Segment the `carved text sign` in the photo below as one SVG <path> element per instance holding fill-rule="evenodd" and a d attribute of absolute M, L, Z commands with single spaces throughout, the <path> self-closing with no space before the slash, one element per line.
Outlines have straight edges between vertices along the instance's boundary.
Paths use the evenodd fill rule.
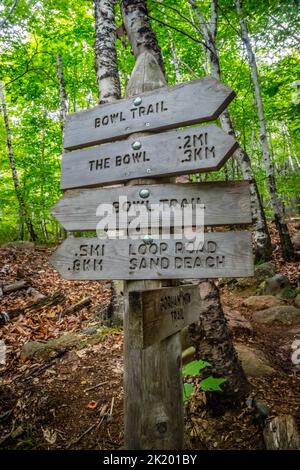
<path fill-rule="evenodd" d="M 194 213 L 201 204 L 204 210 L 204 225 L 247 224 L 251 223 L 251 216 L 249 190 L 249 182 L 224 182 L 181 184 L 144 185 L 108 188 L 82 189 L 68 190 L 52 209 L 52 213 L 67 231 L 84 230 L 95 230 L 99 227 L 99 223 L 103 217 L 108 218 L 106 214 L 108 211 L 115 220 L 115 226 L 110 229 L 129 229 L 139 216 L 139 228 L 166 226 L 168 221 L 153 216 L 158 206 L 161 213 L 170 214 L 170 220 L 173 211 L 179 210 L 179 219 L 173 218 L 169 226 L 182 226 L 187 220 L 183 218 L 185 209 L 191 208 Z"/>
<path fill-rule="evenodd" d="M 204 233 L 204 245 L 198 249 L 194 249 L 190 241 L 175 238 L 155 240 L 147 243 L 141 239 L 122 239 L 118 240 L 93 238 L 67 238 L 51 257 L 52 264 L 61 274 L 65 279 L 82 280 L 101 280 L 119 279 L 130 280 L 153 279 L 213 278 L 224 277 L 245 277 L 253 275 L 253 265 L 251 239 L 251 232 L 220 232 Z"/>
<path fill-rule="evenodd" d="M 137 139 L 131 138 L 125 141 L 117 142 L 65 153 L 62 160 L 61 188 L 65 189 L 90 186 L 107 183 L 116 183 L 134 178 L 198 173 L 219 169 L 234 152 L 238 145 L 235 140 L 216 125 L 194 127 L 182 130 L 176 130 L 164 133 L 140 137 Z"/>
<path fill-rule="evenodd" d="M 69 115 L 66 121 L 64 135 L 64 147 L 69 150 L 123 138 L 135 132 L 152 131 L 175 128 L 183 125 L 194 124 L 217 119 L 236 94 L 229 88 L 211 77 L 206 77 L 201 79 L 171 87 L 160 88 L 152 92 L 148 92 L 129 99 L 118 100 L 112 103 L 100 105 L 82 112 Z"/>

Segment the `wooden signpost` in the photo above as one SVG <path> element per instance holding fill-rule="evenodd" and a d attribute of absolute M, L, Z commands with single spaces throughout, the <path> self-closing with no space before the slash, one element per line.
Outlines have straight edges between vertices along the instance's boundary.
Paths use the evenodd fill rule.
<path fill-rule="evenodd" d="M 162 210 L 183 209 L 190 205 L 195 212 L 197 205 L 204 204 L 204 222 L 206 226 L 233 224 L 251 224 L 251 214 L 248 182 L 219 182 L 209 183 L 149 185 L 140 185 L 124 187 L 68 190 L 52 209 L 52 213 L 67 231 L 84 230 L 96 230 L 101 218 L 98 208 L 100 204 L 111 204 L 112 214 L 116 220 L 116 229 L 130 229 L 130 225 L 134 220 L 134 212 L 141 210 L 140 228 L 148 228 L 151 221 L 151 228 L 158 227 L 163 223 L 160 219 L 154 217 L 150 218 L 153 211 L 153 204 L 159 205 Z M 182 226 L 182 217 L 178 220 L 174 219 L 173 226 Z M 123 217 L 116 217 L 122 210 L 128 214 L 128 219 Z"/>
<path fill-rule="evenodd" d="M 215 120 L 234 97 L 234 91 L 210 77 L 173 87 L 165 87 L 71 115 L 67 119 L 64 136 L 64 147 L 67 151 L 62 158 L 61 189 L 68 189 L 61 200 L 53 207 L 52 212 L 68 231 L 98 229 L 98 237 L 67 238 L 51 257 L 51 262 L 64 278 L 72 280 L 124 280 L 125 307 L 124 324 L 124 407 L 125 449 L 181 449 L 183 445 L 183 419 L 180 330 L 196 321 L 205 306 L 200 300 L 197 285 L 179 286 L 176 280 L 198 278 L 241 277 L 253 275 L 251 233 L 247 231 L 212 231 L 206 228 L 203 243 L 195 246 L 187 236 L 179 234 L 183 219 L 174 217 L 169 225 L 169 233 L 164 228 L 164 217 L 170 208 L 182 209 L 188 206 L 194 215 L 202 204 L 205 226 L 249 224 L 251 220 L 249 186 L 247 182 L 184 184 L 160 183 L 159 177 L 205 172 L 219 169 L 234 152 L 238 144 L 215 125 L 198 126 L 161 133 L 156 132 Z M 153 55 L 144 50 L 138 57 L 128 88 L 136 93 L 146 88 L 156 88 L 164 82 L 164 77 Z M 128 237 L 113 238 L 99 238 L 99 221 L 106 214 L 102 212 L 103 205 L 108 205 L 112 215 L 116 216 L 115 232 Z M 135 209 L 139 213 L 141 208 L 144 215 L 139 219 L 140 237 L 129 237 L 135 218 Z M 162 216 L 151 220 L 153 204 L 163 209 Z M 129 186 L 104 188 L 91 187 L 128 181 Z M 161 280 L 167 280 L 169 287 L 163 288 Z M 151 135 L 138 134 L 151 131 Z M 128 140 L 120 140 L 133 134 Z"/>
<path fill-rule="evenodd" d="M 219 169 L 233 153 L 239 145 L 232 137 L 215 125 L 199 126 L 181 130 L 170 131 L 162 134 L 155 134 L 138 138 L 130 138 L 124 141 L 73 151 L 64 154 L 62 160 L 61 189 L 67 189 L 92 186 L 98 184 L 117 183 L 139 177 L 154 177 L 200 173 Z"/>
<path fill-rule="evenodd" d="M 251 276 L 253 272 L 251 233 L 247 231 L 242 232 L 210 232 L 204 234 L 204 246 L 195 251 L 188 240 L 175 238 L 154 240 L 150 243 L 142 239 L 136 240 L 130 238 L 117 240 L 112 239 L 86 238 L 67 238 L 51 257 L 52 264 L 62 275 L 65 279 L 78 280 L 105 280 L 116 279 L 131 280 L 154 279 L 177 279 L 235 277 L 244 277 Z"/>
<path fill-rule="evenodd" d="M 206 306 L 200 298 L 199 287 L 195 285 L 184 285 L 186 286 L 170 287 L 150 290 L 129 292 L 129 298 L 130 310 L 133 316 L 142 320 L 137 323 L 135 338 L 140 343 L 140 347 L 146 348 L 180 331 L 187 326 L 198 321 L 201 311 L 205 312 Z"/>
<path fill-rule="evenodd" d="M 64 135 L 64 148 L 70 150 L 123 138 L 133 133 L 138 132 L 164 130 L 191 124 L 196 124 L 217 119 L 234 97 L 235 92 L 210 76 L 201 79 L 171 87 L 161 88 L 152 92 L 144 93 L 134 98 L 119 100 L 112 103 L 100 105 L 85 111 L 69 115 L 66 120 Z"/>

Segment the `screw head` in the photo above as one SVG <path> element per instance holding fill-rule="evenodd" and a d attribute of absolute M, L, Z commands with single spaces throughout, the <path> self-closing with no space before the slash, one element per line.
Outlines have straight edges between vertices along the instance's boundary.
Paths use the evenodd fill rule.
<path fill-rule="evenodd" d="M 139 196 L 144 199 L 148 198 L 150 194 L 150 193 L 149 189 L 145 188 L 143 189 L 141 189 L 139 193 Z"/>
<path fill-rule="evenodd" d="M 137 106 L 141 105 L 142 101 L 142 98 L 140 97 L 136 97 L 133 102 L 134 105 Z"/>
<path fill-rule="evenodd" d="M 143 238 L 143 239 L 146 245 L 147 244 L 151 244 L 153 242 L 153 238 L 149 235 L 145 235 Z"/>
<path fill-rule="evenodd" d="M 147 173 L 151 173 L 151 169 L 149 167 L 146 171 Z"/>
<path fill-rule="evenodd" d="M 137 150 L 141 149 L 142 145 L 140 141 L 134 141 L 132 144 L 132 148 L 135 150 Z"/>

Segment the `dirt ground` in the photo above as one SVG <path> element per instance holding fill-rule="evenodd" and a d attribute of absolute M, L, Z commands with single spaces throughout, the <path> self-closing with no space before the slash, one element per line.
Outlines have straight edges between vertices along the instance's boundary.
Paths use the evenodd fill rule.
<path fill-rule="evenodd" d="M 44 358 L 25 359 L 21 353 L 24 343 L 35 340 L 47 341 L 64 333 L 74 333 L 87 329 L 99 328 L 99 313 L 110 304 L 110 284 L 103 282 L 72 282 L 63 280 L 48 263 L 48 257 L 54 248 L 11 245 L 0 248 L 0 282 L 7 284 L 23 277 L 27 279 L 31 287 L 46 295 L 58 290 L 64 293 L 66 299 L 57 305 L 47 306 L 21 314 L 0 328 L 0 340 L 4 340 L 7 347 L 7 360 L 5 365 L 0 366 L 0 448 L 5 449 L 120 449 L 123 444 L 123 364 L 122 357 L 123 337 L 121 328 L 105 328 L 100 340 L 86 347 L 65 348 Z M 287 413 L 295 416 L 300 427 L 300 373 L 291 362 L 291 343 L 295 337 L 300 338 L 300 331 L 277 327 L 264 327 L 253 324 L 251 311 L 242 305 L 243 294 L 226 285 L 221 289 L 223 305 L 233 311 L 237 311 L 252 322 L 253 333 L 234 333 L 235 342 L 253 346 L 262 351 L 276 372 L 270 376 L 257 378 L 249 377 L 252 398 L 259 400 L 269 408 L 269 417 Z M 224 416 L 213 417 L 205 406 L 205 395 L 200 392 L 191 398 L 186 407 L 185 430 L 187 449 L 263 449 L 262 421 L 249 400 L 241 409 L 227 411 Z M 0 297 L 1 311 L 8 311 L 28 304 L 33 297 L 26 288 Z M 279 254 L 275 252 L 277 271 L 288 275 L 294 283 L 299 277 L 299 263 L 283 264 Z M 72 315 L 61 316 L 64 309 L 88 295 L 91 305 Z"/>

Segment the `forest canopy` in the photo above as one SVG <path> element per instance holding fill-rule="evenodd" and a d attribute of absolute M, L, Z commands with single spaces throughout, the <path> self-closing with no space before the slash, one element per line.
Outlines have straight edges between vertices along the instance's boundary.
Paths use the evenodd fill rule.
<path fill-rule="evenodd" d="M 3 112 L 0 121 L 0 242 L 22 238 L 30 238 L 30 230 L 20 215 L 20 197 L 31 220 L 33 232 L 40 241 L 55 241 L 61 232 L 59 226 L 50 213 L 50 208 L 60 197 L 60 163 L 62 151 L 62 84 L 63 82 L 68 114 L 95 106 L 100 100 L 94 61 L 95 24 L 94 2 L 85 0 L 70 2 L 66 0 L 5 0 L 0 6 L 1 87 L 11 134 L 11 143 L 18 180 L 18 190 L 13 179 L 8 147 L 8 134 Z M 300 161 L 299 150 L 300 119 L 299 4 L 299 0 L 245 0 L 242 5 L 244 18 L 255 55 L 266 122 L 267 134 L 276 183 L 277 199 L 284 204 L 288 214 L 299 214 Z M 247 48 L 241 36 L 240 21 L 234 0 L 220 0 L 217 7 L 218 22 L 216 48 L 219 54 L 222 81 L 235 90 L 237 96 L 229 108 L 238 140 L 250 157 L 255 177 L 267 216 L 272 219 L 273 213 L 260 139 L 260 123 L 255 100 L 255 89 L 247 56 Z M 148 0 L 148 14 L 162 51 L 168 84 L 172 85 L 196 79 L 211 74 L 210 51 L 205 40 L 197 12 L 193 4 L 201 11 L 201 18 L 209 24 L 211 12 L 211 1 L 165 0 Z M 116 2 L 117 56 L 122 96 L 135 62 L 122 21 L 120 4 Z M 192 177 L 201 181 L 243 179 L 240 169 L 232 158 L 220 171 Z"/>

